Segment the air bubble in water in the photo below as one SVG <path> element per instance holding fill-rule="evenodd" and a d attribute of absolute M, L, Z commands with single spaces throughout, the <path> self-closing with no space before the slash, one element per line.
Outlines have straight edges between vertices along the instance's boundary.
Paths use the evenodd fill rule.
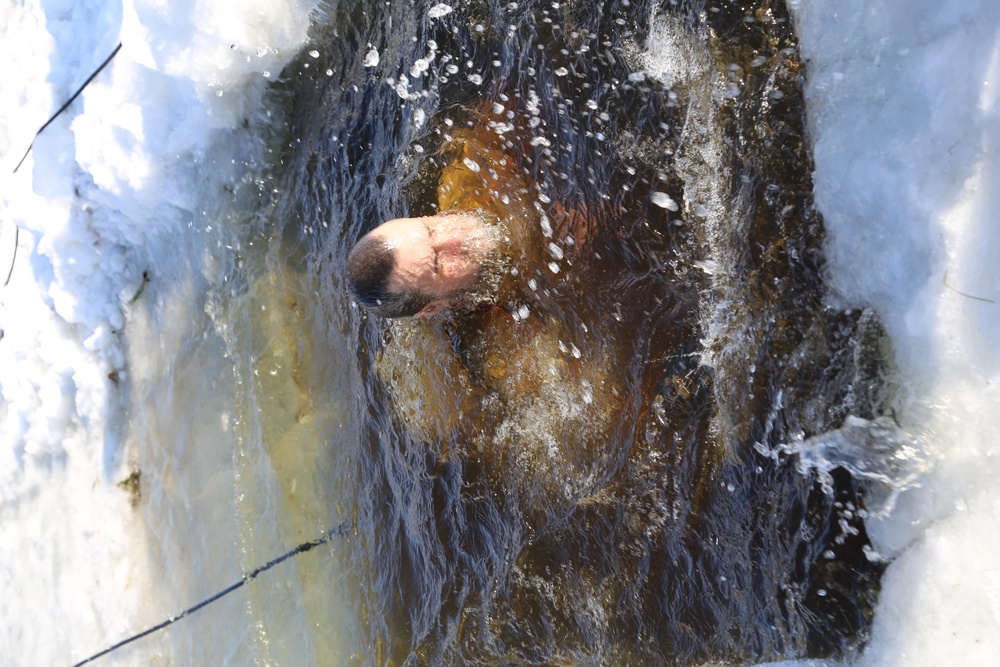
<path fill-rule="evenodd" d="M 408 84 L 408 79 L 405 75 L 401 75 L 397 84 L 395 88 L 397 95 L 401 98 L 406 99 L 409 97 Z"/>
<path fill-rule="evenodd" d="M 651 202 L 658 207 L 664 208 L 673 212 L 677 212 L 679 209 L 679 205 L 668 194 L 661 192 L 654 192 L 651 196 Z"/>
<path fill-rule="evenodd" d="M 411 67 L 409 71 L 411 76 L 417 77 L 426 72 L 429 66 L 430 60 L 433 56 L 433 53 L 430 57 L 418 59 Z"/>
<path fill-rule="evenodd" d="M 439 3 L 431 8 L 428 12 L 428 16 L 433 19 L 439 18 L 451 13 L 454 9 L 452 7 L 444 3 Z"/>

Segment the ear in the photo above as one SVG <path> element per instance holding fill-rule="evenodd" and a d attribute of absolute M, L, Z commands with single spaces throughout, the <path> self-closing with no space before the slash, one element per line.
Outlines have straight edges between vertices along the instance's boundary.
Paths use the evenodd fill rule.
<path fill-rule="evenodd" d="M 413 315 L 414 318 L 427 318 L 449 309 L 451 304 L 448 300 L 437 300 L 428 304 L 420 311 Z"/>

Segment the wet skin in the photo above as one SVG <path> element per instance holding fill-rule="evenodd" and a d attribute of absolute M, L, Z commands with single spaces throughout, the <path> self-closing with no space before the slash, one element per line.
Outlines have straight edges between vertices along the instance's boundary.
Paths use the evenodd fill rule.
<path fill-rule="evenodd" d="M 416 314 L 416 318 L 427 317 L 450 308 L 456 295 L 473 287 L 479 275 L 484 260 L 496 243 L 495 234 L 476 215 L 468 213 L 452 213 L 433 216 L 395 219 L 385 222 L 368 234 L 385 242 L 395 250 L 395 264 L 386 286 L 393 292 L 417 290 L 435 299 Z"/>

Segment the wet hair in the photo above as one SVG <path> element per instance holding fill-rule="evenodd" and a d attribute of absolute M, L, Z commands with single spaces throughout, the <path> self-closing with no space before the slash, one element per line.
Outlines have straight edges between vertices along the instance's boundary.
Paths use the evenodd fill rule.
<path fill-rule="evenodd" d="M 347 261 L 347 280 L 356 299 L 369 311 L 380 316 L 389 318 L 414 316 L 434 299 L 430 296 L 415 290 L 407 290 L 400 292 L 393 292 L 388 289 L 387 283 L 395 265 L 395 252 L 391 245 L 381 239 L 367 235 L 360 240 L 350 252 Z"/>

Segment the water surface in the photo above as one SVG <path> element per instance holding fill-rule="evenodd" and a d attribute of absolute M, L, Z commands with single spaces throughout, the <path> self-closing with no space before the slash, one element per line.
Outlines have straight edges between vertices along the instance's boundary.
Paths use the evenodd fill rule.
<path fill-rule="evenodd" d="M 308 278 L 305 309 L 320 371 L 312 400 L 345 408 L 354 431 L 317 433 L 342 464 L 330 470 L 357 534 L 343 545 L 357 577 L 351 634 L 362 663 L 688 664 L 714 660 L 742 662 L 848 653 L 864 642 L 883 564 L 866 556 L 865 489 L 835 462 L 818 472 L 800 463 L 788 444 L 836 429 L 852 414 L 864 430 L 888 410 L 887 347 L 875 315 L 823 306 L 822 220 L 812 207 L 801 89 L 804 72 L 792 26 L 781 6 L 613 3 L 474 3 L 466 6 L 329 8 L 314 37 L 319 56 L 305 55 L 286 72 L 294 115 L 283 199 L 275 207 L 289 261 Z M 356 239 L 385 219 L 437 211 L 436 186 L 453 161 L 448 144 L 491 112 L 512 126 L 504 154 L 526 186 L 500 177 L 497 194 L 523 194 L 539 224 L 580 215 L 593 231 L 574 253 L 535 268 L 536 294 L 503 310 L 420 323 L 379 321 L 350 302 L 342 275 L 345 255 Z"/>

